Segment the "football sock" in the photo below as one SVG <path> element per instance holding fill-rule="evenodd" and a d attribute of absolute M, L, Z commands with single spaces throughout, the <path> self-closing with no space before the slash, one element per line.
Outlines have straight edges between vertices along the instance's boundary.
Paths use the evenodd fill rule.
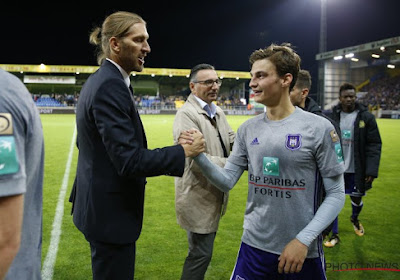
<path fill-rule="evenodd" d="M 360 213 L 362 209 L 363 205 L 363 201 L 361 201 L 360 205 L 355 204 L 352 200 L 351 205 L 352 203 L 352 216 L 353 220 L 357 220 Z"/>
<path fill-rule="evenodd" d="M 338 218 L 337 216 L 333 222 L 332 233 L 333 235 L 337 235 L 338 233 Z"/>

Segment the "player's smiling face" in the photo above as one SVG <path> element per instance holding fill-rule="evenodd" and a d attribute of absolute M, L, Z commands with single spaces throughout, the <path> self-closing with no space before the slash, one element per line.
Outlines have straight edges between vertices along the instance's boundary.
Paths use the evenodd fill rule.
<path fill-rule="evenodd" d="M 267 59 L 262 59 L 254 62 L 250 73 L 251 79 L 249 85 L 254 93 L 254 98 L 256 102 L 263 104 L 267 106 L 274 106 L 279 102 L 282 90 L 281 80 L 277 73 L 275 65 L 271 61 Z"/>

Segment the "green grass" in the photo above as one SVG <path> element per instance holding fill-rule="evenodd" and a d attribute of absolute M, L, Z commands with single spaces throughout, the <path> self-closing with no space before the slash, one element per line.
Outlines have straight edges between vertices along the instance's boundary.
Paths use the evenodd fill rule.
<path fill-rule="evenodd" d="M 372 279 L 376 280 L 381 279 L 400 279 L 400 272 L 388 271 L 332 271 L 334 270 L 351 268 L 351 265 L 358 267 L 368 267 L 400 269 L 400 233 L 399 229 L 400 217 L 400 209 L 398 199 L 400 195 L 400 190 L 397 185 L 400 180 L 399 165 L 400 167 L 400 148 L 397 144 L 400 128 L 400 120 L 384 119 L 377 119 L 382 139 L 382 154 L 380 163 L 379 176 L 374 182 L 372 188 L 363 199 L 364 205 L 360 218 L 365 228 L 365 234 L 362 238 L 355 235 L 351 224 L 349 220 L 351 213 L 351 206 L 350 199 L 346 196 L 346 203 L 339 216 L 339 232 L 342 242 L 333 248 L 325 249 L 327 264 L 327 275 L 329 280 L 344 279 Z"/>
<path fill-rule="evenodd" d="M 400 237 L 399 226 L 400 208 L 397 201 L 400 193 L 397 183 L 400 179 L 399 171 L 400 149 L 396 142 L 400 126 L 400 120 L 379 119 L 378 123 L 383 141 L 383 150 L 379 177 L 374 183 L 373 189 L 369 191 L 364 200 L 365 205 L 360 218 L 365 227 L 366 233 L 364 237 L 356 237 L 349 220 L 351 206 L 348 199 L 339 217 L 339 229 L 342 242 L 334 248 L 325 250 L 328 267 L 327 274 L 329 280 L 340 279 L 400 279 L 400 272 L 392 271 L 336 271 L 340 269 L 350 268 L 351 263 L 366 266 L 400 268 L 399 245 Z M 175 280 L 179 278 L 187 250 L 186 232 L 176 223 L 174 204 L 174 177 L 161 176 L 149 178 L 146 190 L 145 209 L 143 230 L 137 244 L 136 274 L 135 279 L 152 279 Z M 52 226 L 75 124 L 75 115 L 41 115 L 44 129 L 46 150 L 44 188 L 43 261 L 49 247 Z M 242 224 L 247 195 L 246 172 L 230 194 L 230 200 L 227 213 L 222 219 L 215 243 L 213 258 L 206 275 L 206 280 L 229 279 L 234 266 L 242 232 Z M 67 193 L 64 203 L 64 212 L 62 230 L 53 279 L 91 279 L 90 249 L 82 234 L 73 225 L 70 213 L 71 205 L 68 200 L 74 177 L 77 154 L 75 149 Z M 173 115 L 143 115 L 142 118 L 150 148 L 173 145 L 172 132 Z M 235 131 L 248 116 L 228 116 L 228 120 Z"/>

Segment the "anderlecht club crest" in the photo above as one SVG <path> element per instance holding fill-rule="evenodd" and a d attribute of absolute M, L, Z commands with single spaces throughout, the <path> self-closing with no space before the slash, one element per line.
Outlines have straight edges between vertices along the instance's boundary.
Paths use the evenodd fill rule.
<path fill-rule="evenodd" d="M 296 150 L 300 148 L 301 146 L 301 140 L 302 136 L 299 134 L 288 134 L 286 137 L 286 148 L 292 150 Z"/>

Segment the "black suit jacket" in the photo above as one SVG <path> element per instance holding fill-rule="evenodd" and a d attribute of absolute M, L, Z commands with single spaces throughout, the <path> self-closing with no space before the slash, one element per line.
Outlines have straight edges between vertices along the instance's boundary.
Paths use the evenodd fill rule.
<path fill-rule="evenodd" d="M 132 95 L 124 81 L 121 72 L 110 62 L 105 60 L 97 71 L 91 75 L 85 83 L 81 91 L 77 106 L 76 116 L 77 132 L 77 144 L 79 152 L 76 176 L 71 196 L 73 220 L 77 228 L 85 235 L 86 239 L 121 244 L 136 242 L 142 229 L 143 212 L 146 177 L 159 175 L 182 176 L 184 170 L 185 156 L 182 146 L 178 145 L 152 150 L 147 149 L 147 143 L 141 120 L 133 101 Z"/>

